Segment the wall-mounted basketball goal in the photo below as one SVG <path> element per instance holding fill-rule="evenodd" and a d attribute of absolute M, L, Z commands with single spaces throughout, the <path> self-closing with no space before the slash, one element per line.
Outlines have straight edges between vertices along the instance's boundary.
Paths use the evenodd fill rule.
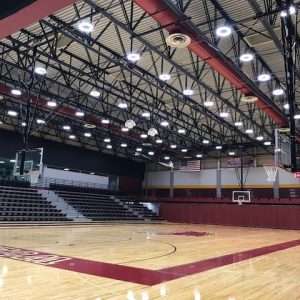
<path fill-rule="evenodd" d="M 242 203 L 247 203 L 251 202 L 251 195 L 250 191 L 233 191 L 232 196 L 232 202 L 235 202 L 239 204 L 240 205 L 244 204 Z"/>
<path fill-rule="evenodd" d="M 16 156 L 14 166 L 13 175 L 17 177 L 18 179 L 23 180 L 29 181 L 31 185 L 34 185 L 38 183 L 39 177 L 42 173 L 43 167 L 43 148 L 34 148 L 36 149 L 19 150 L 16 152 Z M 22 170 L 22 158 L 23 160 L 23 173 Z"/>
<path fill-rule="evenodd" d="M 289 128 L 277 128 L 275 130 L 275 134 L 274 157 L 274 162 L 269 163 L 263 165 L 264 168 L 267 174 L 267 182 L 273 182 L 278 181 L 279 172 L 279 168 L 283 169 L 290 172 L 292 168 L 291 149 L 291 141 L 289 135 Z"/>

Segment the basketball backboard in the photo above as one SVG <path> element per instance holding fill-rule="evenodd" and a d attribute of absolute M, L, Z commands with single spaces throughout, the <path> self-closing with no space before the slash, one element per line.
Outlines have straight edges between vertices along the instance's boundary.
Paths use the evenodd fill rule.
<path fill-rule="evenodd" d="M 242 205 L 242 203 L 246 203 L 251 201 L 251 196 L 250 191 L 233 191 L 232 194 L 232 202 L 236 202 L 240 205 Z"/>
<path fill-rule="evenodd" d="M 28 177 L 29 181 L 33 182 L 32 181 L 33 176 L 35 178 L 39 176 L 42 172 L 43 166 L 43 148 L 37 148 L 35 149 L 29 149 L 25 150 L 24 170 L 24 174 L 22 175 L 20 174 L 22 155 L 22 151 L 24 150 L 19 150 L 16 152 L 16 156 L 13 173 L 14 176 L 19 176 Z"/>
<path fill-rule="evenodd" d="M 288 130 L 276 129 L 275 132 L 275 140 L 274 155 L 275 161 L 274 163 L 282 168 L 287 169 L 291 166 L 291 143 L 290 138 L 288 134 L 289 132 Z"/>

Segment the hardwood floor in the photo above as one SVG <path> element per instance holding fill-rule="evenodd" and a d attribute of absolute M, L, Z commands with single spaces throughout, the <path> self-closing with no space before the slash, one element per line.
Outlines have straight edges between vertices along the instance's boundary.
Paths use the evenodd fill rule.
<path fill-rule="evenodd" d="M 300 299 L 300 231 L 296 231 L 202 225 L 162 224 L 138 224 L 133 225 L 112 225 L 62 226 L 0 228 L 0 299 L 28 300 L 43 299 L 101 300 L 106 299 L 139 299 L 143 300 L 158 299 L 194 300 L 217 299 L 237 300 L 246 299 L 279 299 Z"/>

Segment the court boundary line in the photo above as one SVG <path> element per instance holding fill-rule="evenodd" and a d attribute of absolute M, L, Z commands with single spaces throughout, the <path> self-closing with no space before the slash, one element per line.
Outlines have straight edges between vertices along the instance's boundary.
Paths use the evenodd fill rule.
<path fill-rule="evenodd" d="M 300 239 L 290 241 L 271 245 L 252 249 L 225 255 L 185 264 L 175 266 L 156 270 L 153 270 L 116 264 L 108 263 L 73 257 L 63 256 L 56 254 L 0 245 L 0 257 L 10 259 L 26 262 L 79 273 L 128 282 L 150 286 L 196 274 L 247 260 L 287 249 L 294 247 L 300 246 Z"/>

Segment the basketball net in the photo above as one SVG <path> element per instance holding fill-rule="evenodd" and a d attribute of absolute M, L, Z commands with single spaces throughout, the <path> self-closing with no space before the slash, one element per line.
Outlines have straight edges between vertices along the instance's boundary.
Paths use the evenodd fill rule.
<path fill-rule="evenodd" d="M 267 180 L 269 182 L 274 182 L 276 180 L 276 176 L 278 171 L 278 166 L 274 164 L 267 164 L 263 165 L 263 166 L 266 172 L 268 177 Z"/>
<path fill-rule="evenodd" d="M 32 171 L 28 174 L 30 177 L 30 183 L 33 184 L 37 184 L 38 182 L 38 180 L 40 173 L 39 171 Z"/>

